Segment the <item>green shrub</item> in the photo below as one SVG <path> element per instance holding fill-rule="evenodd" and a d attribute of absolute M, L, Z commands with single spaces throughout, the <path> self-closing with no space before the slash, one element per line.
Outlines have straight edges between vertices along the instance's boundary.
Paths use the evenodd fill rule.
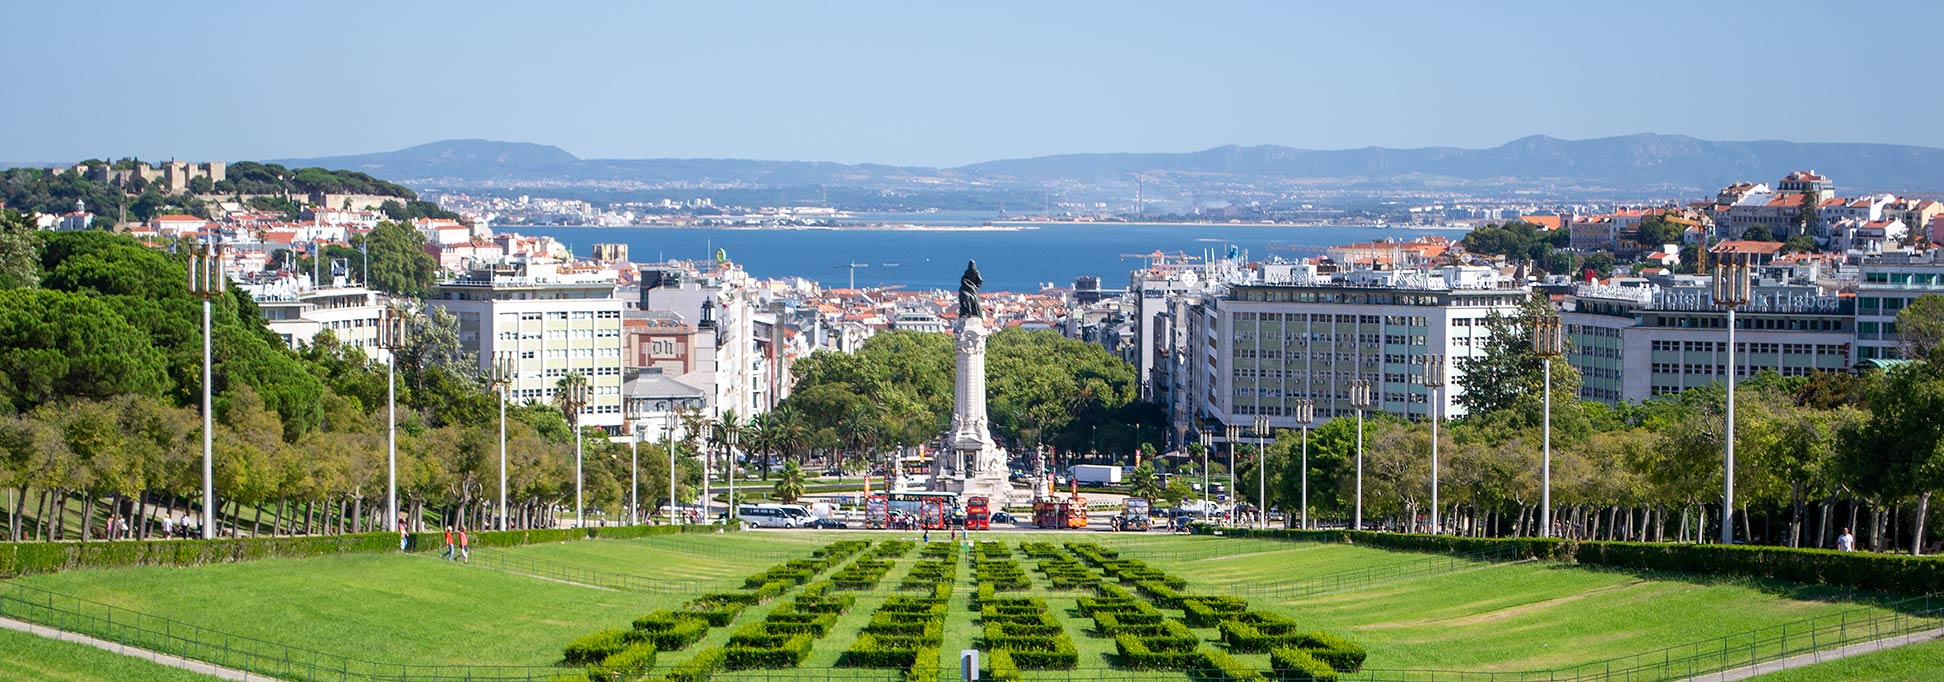
<path fill-rule="evenodd" d="M 583 636 L 566 645 L 563 650 L 563 663 L 571 665 L 586 665 L 598 663 L 610 656 L 620 652 L 629 646 L 627 630 L 609 629 Z"/>
<path fill-rule="evenodd" d="M 988 668 L 987 677 L 994 682 L 1022 682 L 1023 678 L 1019 669 L 1008 652 L 1004 650 L 994 650 L 987 656 Z"/>
<path fill-rule="evenodd" d="M 1151 640 L 1131 635 L 1123 634 L 1115 637 L 1116 649 L 1123 666 L 1139 670 L 1187 670 L 1199 668 L 1202 661 L 1195 651 L 1196 641 L 1191 640 L 1185 648 L 1171 642 L 1162 641 L 1165 648 L 1157 648 L 1150 645 Z"/>
<path fill-rule="evenodd" d="M 1294 621 L 1279 615 L 1260 612 L 1249 612 L 1242 614 L 1236 614 L 1217 625 L 1222 638 L 1233 653 L 1264 653 L 1276 648 L 1295 646 L 1303 640 L 1304 634 L 1298 631 L 1298 624 Z"/>
<path fill-rule="evenodd" d="M 1330 665 L 1315 658 L 1308 652 L 1293 648 L 1279 648 L 1271 651 L 1271 665 L 1280 680 L 1311 682 L 1336 682 L 1339 678 L 1338 672 Z"/>
<path fill-rule="evenodd" d="M 649 643 L 644 642 L 632 645 L 603 659 L 599 664 L 588 671 L 589 678 L 615 682 L 632 677 L 654 665 L 657 653 L 656 647 Z"/>
<path fill-rule="evenodd" d="M 1218 674 L 1223 682 L 1237 682 L 1260 681 L 1266 679 L 1260 672 L 1243 664 L 1227 653 L 1214 650 L 1201 652 L 1203 663 L 1203 674 L 1212 676 Z"/>
<path fill-rule="evenodd" d="M 731 669 L 770 668 L 786 668 L 798 666 L 810 653 L 812 646 L 812 636 L 800 633 L 763 642 L 769 646 L 749 643 L 758 638 L 747 639 L 740 643 L 733 636 L 729 645 L 724 648 L 723 660 L 724 666 Z"/>
<path fill-rule="evenodd" d="M 1314 658 L 1328 664 L 1337 670 L 1347 672 L 1354 672 L 1361 669 L 1367 655 L 1363 647 L 1339 636 L 1325 632 L 1316 632 L 1303 635 L 1296 647 L 1303 650 Z"/>
<path fill-rule="evenodd" d="M 1184 619 L 1189 626 L 1200 628 L 1215 627 L 1227 616 L 1247 611 L 1247 602 L 1239 597 L 1227 596 L 1188 596 L 1180 600 L 1185 615 Z"/>
<path fill-rule="evenodd" d="M 850 648 L 840 655 L 838 666 L 869 668 L 910 668 L 917 659 L 920 646 L 903 646 L 917 639 L 867 633 L 859 635 Z"/>
<path fill-rule="evenodd" d="M 660 651 L 669 651 L 683 649 L 706 635 L 709 624 L 705 618 L 692 613 L 679 613 L 667 610 L 658 610 L 633 621 L 634 632 L 630 634 L 632 639 L 650 642 Z"/>

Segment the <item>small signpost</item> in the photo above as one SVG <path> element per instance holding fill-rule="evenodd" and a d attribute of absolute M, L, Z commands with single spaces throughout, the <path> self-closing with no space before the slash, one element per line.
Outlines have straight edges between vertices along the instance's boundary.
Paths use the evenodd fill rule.
<path fill-rule="evenodd" d="M 979 678 L 980 667 L 978 651 L 973 649 L 961 650 L 960 662 L 961 666 L 961 679 L 970 682 L 976 682 Z"/>

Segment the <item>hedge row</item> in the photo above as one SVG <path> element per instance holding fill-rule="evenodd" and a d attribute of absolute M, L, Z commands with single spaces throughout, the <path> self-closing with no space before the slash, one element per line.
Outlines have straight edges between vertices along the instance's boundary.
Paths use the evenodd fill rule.
<path fill-rule="evenodd" d="M 1278 679 L 1309 682 L 1336 682 L 1339 678 L 1338 672 L 1330 665 L 1315 658 L 1308 652 L 1292 648 L 1280 648 L 1271 651 L 1271 665 Z"/>
<path fill-rule="evenodd" d="M 1040 559 L 1037 564 L 1037 568 L 1047 579 L 1053 589 L 1063 590 L 1091 588 L 1100 583 L 1101 578 L 1078 561 L 1063 554 Z"/>
<path fill-rule="evenodd" d="M 955 582 L 957 574 L 957 545 L 949 543 L 927 544 L 920 560 L 916 562 L 899 584 L 897 589 L 906 591 L 931 590 L 938 584 Z"/>
<path fill-rule="evenodd" d="M 933 584 L 930 596 L 897 595 L 889 597 L 874 613 L 852 645 L 840 656 L 838 665 L 848 667 L 881 668 L 903 668 L 906 682 L 936 682 L 940 676 L 939 650 L 951 592 L 951 582 Z"/>
<path fill-rule="evenodd" d="M 979 542 L 973 560 L 974 579 L 978 586 L 978 598 L 982 601 L 991 598 L 993 593 L 1001 591 L 1023 591 L 1030 588 L 1030 581 L 1018 562 L 1012 558 L 1012 550 L 1003 542 Z"/>
<path fill-rule="evenodd" d="M 1915 557 L 1902 555 L 1749 545 L 1612 542 L 1577 542 L 1551 538 L 1470 538 L 1434 535 L 1338 530 L 1328 531 L 1225 529 L 1230 537 L 1255 537 L 1322 542 L 1342 542 L 1396 550 L 1449 553 L 1504 551 L 1525 557 L 1632 570 L 1669 571 L 1708 575 L 1775 579 L 1804 584 L 1837 586 L 1911 595 L 1931 594 L 1944 584 L 1944 557 Z M 1198 533 L 1213 533 L 1211 526 L 1195 528 Z"/>
<path fill-rule="evenodd" d="M 1020 669 L 1069 669 L 1078 663 L 1078 651 L 1060 623 L 1051 614 L 1044 600 L 1036 598 L 1006 598 L 979 602 L 980 618 L 983 628 L 983 642 L 987 650 L 1009 652 L 1012 660 Z"/>
<path fill-rule="evenodd" d="M 276 558 L 302 558 L 340 554 L 399 552 L 400 536 L 393 532 L 292 537 L 94 542 L 40 542 L 0 543 L 0 579 L 80 569 L 146 566 L 195 566 Z M 718 532 L 719 526 L 628 526 L 476 532 L 469 535 L 470 545 L 476 548 L 504 547 L 595 538 L 623 539 L 690 532 Z M 407 535 L 409 551 L 437 551 L 443 548 L 443 532 Z"/>

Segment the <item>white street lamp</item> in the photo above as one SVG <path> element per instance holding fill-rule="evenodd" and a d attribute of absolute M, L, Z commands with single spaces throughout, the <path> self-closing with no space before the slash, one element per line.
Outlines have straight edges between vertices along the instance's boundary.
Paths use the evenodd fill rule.
<path fill-rule="evenodd" d="M 1295 417 L 1302 429 L 1300 501 L 1301 509 L 1300 528 L 1307 530 L 1310 525 L 1308 519 L 1308 480 L 1307 448 L 1309 427 L 1314 420 L 1314 400 L 1307 398 L 1295 401 Z"/>
<path fill-rule="evenodd" d="M 1225 428 L 1225 432 L 1229 455 L 1227 469 L 1228 480 L 1225 490 L 1229 500 L 1229 522 L 1234 525 L 1239 522 L 1236 512 L 1238 506 L 1237 502 L 1239 498 L 1235 483 L 1235 461 L 1237 445 L 1240 438 L 1240 426 L 1236 424 L 1228 424 Z"/>
<path fill-rule="evenodd" d="M 1430 506 L 1431 510 L 1430 531 L 1433 535 L 1441 533 L 1441 513 L 1439 503 L 1439 433 L 1442 416 L 1442 387 L 1446 385 L 1445 358 L 1441 355 L 1427 355 L 1423 372 L 1423 383 L 1429 390 L 1431 432 L 1431 471 Z"/>
<path fill-rule="evenodd" d="M 1556 311 L 1549 311 L 1536 322 L 1533 332 L 1532 345 L 1534 353 L 1542 358 L 1543 387 L 1542 436 L 1542 460 L 1541 537 L 1551 537 L 1553 533 L 1551 520 L 1550 487 L 1551 441 L 1551 414 L 1552 394 L 1551 369 L 1553 361 L 1563 353 L 1563 327 Z"/>
<path fill-rule="evenodd" d="M 1262 415 L 1257 415 L 1254 420 L 1255 433 L 1258 444 L 1257 456 L 1258 494 L 1258 509 L 1256 521 L 1256 526 L 1259 530 L 1264 527 L 1267 513 L 1266 496 L 1266 480 L 1268 473 L 1266 451 L 1266 439 L 1269 429 L 1269 417 Z"/>
<path fill-rule="evenodd" d="M 1211 432 L 1204 428 L 1198 431 L 1198 440 L 1202 446 L 1203 460 L 1202 465 L 1203 483 L 1201 493 L 1204 503 L 1204 511 L 1212 513 L 1213 509 L 1208 506 L 1212 504 L 1210 486 L 1211 484 L 1209 470 L 1210 451 L 1213 446 L 1213 438 Z"/>
<path fill-rule="evenodd" d="M 735 491 L 735 480 L 739 475 L 736 448 L 739 440 L 740 424 L 732 420 L 724 422 L 725 433 L 726 460 L 728 484 L 727 491 L 728 496 L 726 514 L 730 518 L 737 518 L 737 501 Z"/>
<path fill-rule="evenodd" d="M 667 421 L 664 432 L 664 446 L 668 461 L 669 482 L 668 497 L 668 512 L 670 525 L 677 524 L 677 472 L 675 452 L 672 437 L 678 415 L 671 409 L 667 409 Z"/>
<path fill-rule="evenodd" d="M 563 393 L 560 401 L 570 416 L 575 434 L 575 506 L 576 528 L 585 528 L 584 516 L 583 439 L 581 425 L 583 408 L 589 403 L 590 387 L 585 377 L 577 373 L 568 375 L 560 389 Z"/>
<path fill-rule="evenodd" d="M 381 312 L 378 334 L 378 345 L 387 350 L 388 390 L 388 448 L 387 471 L 387 504 L 388 524 L 395 525 L 402 524 L 397 503 L 396 393 L 395 386 L 397 355 L 406 345 L 409 332 L 408 313 L 398 307 L 388 305 Z"/>
<path fill-rule="evenodd" d="M 627 414 L 631 451 L 630 506 L 629 525 L 639 524 L 643 520 L 639 506 L 639 447 L 642 423 L 646 416 L 646 401 L 638 400 L 628 397 L 624 403 Z"/>
<path fill-rule="evenodd" d="M 506 410 L 511 386 L 517 378 L 517 356 L 515 351 L 498 351 L 494 354 L 491 378 L 499 395 L 499 492 L 497 529 L 507 530 L 508 467 L 507 462 Z"/>
<path fill-rule="evenodd" d="M 202 473 L 203 489 L 202 525 L 201 535 L 203 539 L 215 538 L 215 498 L 213 490 L 213 450 L 212 393 L 213 371 L 212 336 L 212 298 L 223 295 L 227 284 L 227 277 L 222 263 L 220 249 L 207 243 L 200 254 L 190 254 L 188 267 L 189 289 L 192 294 L 202 299 L 203 325 L 203 364 L 202 387 L 203 449 Z"/>
<path fill-rule="evenodd" d="M 1713 300 L 1719 306 L 1726 308 L 1727 371 L 1726 380 L 1724 475 L 1720 536 L 1722 544 L 1734 544 L 1733 522 L 1735 463 L 1735 389 L 1738 370 L 1736 362 L 1735 333 L 1737 308 L 1750 302 L 1752 284 L 1749 256 L 1745 253 L 1726 253 L 1713 280 Z"/>
<path fill-rule="evenodd" d="M 1363 483 L 1364 461 L 1364 411 L 1372 406 L 1372 387 L 1369 380 L 1359 379 L 1352 382 L 1351 389 L 1350 404 L 1357 414 L 1357 441 L 1355 498 L 1353 518 L 1353 530 L 1363 530 Z"/>

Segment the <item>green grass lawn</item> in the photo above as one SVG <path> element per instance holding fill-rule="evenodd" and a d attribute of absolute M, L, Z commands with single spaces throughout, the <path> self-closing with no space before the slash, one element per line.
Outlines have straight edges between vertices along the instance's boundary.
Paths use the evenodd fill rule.
<path fill-rule="evenodd" d="M 675 607 L 693 595 L 605 591 L 450 563 L 422 556 L 362 555 L 180 568 L 153 567 L 60 573 L 19 579 L 18 583 L 232 633 L 256 635 L 280 643 L 373 661 L 442 664 L 544 665 L 557 662 L 564 643 L 600 628 L 626 627 L 633 618 L 654 609 Z M 740 578 L 788 558 L 803 557 L 822 542 L 755 533 L 712 537 L 708 552 L 697 552 L 697 536 L 673 536 L 621 541 L 591 541 L 545 546 L 576 557 L 602 556 L 609 551 L 634 558 L 641 574 L 718 579 L 722 588 L 740 584 Z"/>
<path fill-rule="evenodd" d="M 0 629 L 0 682 L 106 682 L 126 680 L 143 680 L 159 682 L 208 682 L 217 679 L 80 644 L 49 639 L 36 635 Z"/>
<path fill-rule="evenodd" d="M 1928 682 L 1944 679 L 1944 640 L 1890 649 L 1752 678 L 1761 682 L 1817 682 L 1840 679 L 1855 682 Z"/>
<path fill-rule="evenodd" d="M 994 534 L 983 536 L 1014 547 L 1033 540 L 1097 542 L 1189 580 L 1189 592 L 1246 596 L 1251 604 L 1354 639 L 1369 648 L 1368 668 L 1497 671 L 1549 669 L 1638 653 L 1847 610 L 1883 611 L 1840 591 L 1586 569 L 1548 564 L 1475 564 L 1342 592 L 1294 599 L 1276 588 L 1316 575 L 1422 565 L 1428 556 L 1343 545 L 1144 533 Z M 253 633 L 274 641 L 372 660 L 429 664 L 551 664 L 565 642 L 600 628 L 621 627 L 645 611 L 676 606 L 691 593 L 605 591 L 419 557 L 368 555 L 179 568 L 142 568 L 76 572 L 23 578 L 20 583 L 237 633 Z M 619 575 L 694 581 L 707 589 L 738 586 L 742 577 L 842 538 L 917 538 L 911 533 L 820 531 L 692 535 L 557 543 L 491 551 Z M 805 668 L 829 668 L 919 555 L 916 550 L 900 559 L 876 591 L 863 593 L 827 637 L 818 640 Z M 1033 560 L 1016 555 L 1037 588 L 1024 596 L 1044 597 L 1080 651 L 1081 669 L 1107 667 L 1114 642 L 1091 634 L 1091 622 L 1073 613 L 1074 593 L 1049 591 Z M 940 655 L 954 668 L 958 650 L 973 646 L 979 629 L 966 603 L 973 593 L 969 563 L 963 559 Z M 738 625 L 757 619 L 788 598 L 757 607 L 688 650 L 663 655 L 660 665 L 679 663 L 701 647 L 721 644 Z M 1266 670 L 1267 656 L 1241 656 L 1247 663 Z M 1054 680 L 1070 673 L 1047 671 L 1028 676 Z M 1219 649 L 1216 630 L 1198 631 Z"/>
<path fill-rule="evenodd" d="M 1603 660 L 1848 610 L 1884 611 L 1848 600 L 1855 595 L 1825 588 L 1766 586 L 1750 581 L 1705 581 L 1535 563 L 1488 565 L 1303 599 L 1251 598 L 1252 606 L 1276 611 L 1310 625 L 1349 636 L 1369 648 L 1369 668 L 1504 671 L 1548 669 Z M 1232 590 L 1246 597 L 1251 587 L 1316 573 L 1375 566 L 1390 562 L 1421 560 L 1425 556 L 1348 546 L 1295 543 L 1247 545 L 1249 541 L 1193 538 L 1182 543 L 1231 543 L 1237 553 L 1192 560 L 1154 558 L 1148 563 L 1188 578 L 1192 592 Z"/>

